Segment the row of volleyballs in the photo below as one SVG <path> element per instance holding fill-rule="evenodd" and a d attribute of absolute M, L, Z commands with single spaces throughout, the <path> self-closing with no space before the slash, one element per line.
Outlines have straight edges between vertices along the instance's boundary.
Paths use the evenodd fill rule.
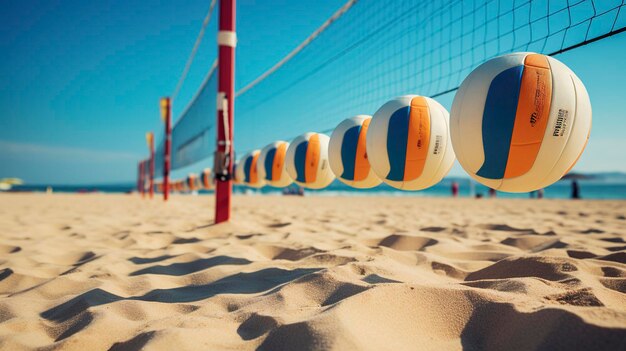
<path fill-rule="evenodd" d="M 511 192 L 523 192 L 537 190 L 556 182 L 573 167 L 587 143 L 591 127 L 591 104 L 585 87 L 576 75 L 565 65 L 552 57 L 531 53 L 515 53 L 492 59 L 476 68 L 462 83 L 454 99 L 451 114 L 434 99 L 415 95 L 402 96 L 387 102 L 372 116 L 360 115 L 345 120 L 337 126 L 330 137 L 320 133 L 307 133 L 299 136 L 291 142 L 277 141 L 245 155 L 236 165 L 236 180 L 251 187 L 271 186 L 284 188 L 293 182 L 306 188 L 319 189 L 326 187 L 336 178 L 348 185 L 357 188 L 371 188 L 383 182 L 401 190 L 420 190 L 435 185 L 448 173 L 456 157 L 463 168 L 473 179 L 491 188 Z"/>
<path fill-rule="evenodd" d="M 200 176 L 194 173 L 190 173 L 185 179 L 172 180 L 170 183 L 170 190 L 174 192 L 187 192 L 205 189 L 206 190 L 213 189 L 214 181 L 211 170 L 207 168 L 200 173 Z M 155 187 L 157 192 L 163 192 L 163 182 L 155 182 Z"/>

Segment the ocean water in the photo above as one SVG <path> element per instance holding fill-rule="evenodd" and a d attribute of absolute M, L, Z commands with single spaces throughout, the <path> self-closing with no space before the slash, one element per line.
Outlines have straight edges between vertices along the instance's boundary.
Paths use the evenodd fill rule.
<path fill-rule="evenodd" d="M 322 190 L 306 190 L 306 193 L 323 196 L 344 194 L 365 196 L 370 195 L 399 196 L 451 197 L 451 185 L 454 180 L 459 184 L 459 197 L 474 197 L 478 195 L 488 197 L 489 188 L 468 179 L 462 178 L 460 179 L 445 179 L 433 187 L 419 191 L 400 191 L 384 184 L 371 189 L 354 189 L 338 181 L 333 182 L 330 186 Z M 626 199 L 626 182 L 614 182 L 578 180 L 581 197 L 587 199 Z M 571 197 L 571 181 L 565 180 L 556 183 L 544 189 L 544 198 L 566 199 Z M 281 189 L 273 189 L 269 187 L 265 187 L 259 190 L 254 190 L 244 187 L 236 187 L 236 191 L 241 192 L 276 193 L 280 193 Z M 530 193 L 513 193 L 497 192 L 495 196 L 505 198 L 530 198 Z"/>
<path fill-rule="evenodd" d="M 459 184 L 459 197 L 473 197 L 478 194 L 488 197 L 488 188 L 465 178 L 449 178 L 430 188 L 419 191 L 400 191 L 386 185 L 381 185 L 372 189 L 354 189 L 338 181 L 333 182 L 330 186 L 322 190 L 305 190 L 306 195 L 323 196 L 343 195 L 360 196 L 402 196 L 451 197 L 451 185 L 454 180 Z M 626 199 L 626 182 L 620 181 L 578 180 L 582 199 Z M 53 192 L 70 193 L 87 193 L 92 192 L 115 193 L 130 193 L 136 190 L 133 184 L 117 184 L 115 185 L 72 185 L 52 186 Z M 562 180 L 544 189 L 544 198 L 561 199 L 571 198 L 571 180 Z M 282 189 L 267 187 L 260 189 L 253 189 L 243 186 L 234 186 L 234 193 L 281 194 Z M 18 192 L 45 192 L 48 185 L 23 185 L 15 187 L 11 190 Z M 496 196 L 503 198 L 530 198 L 530 193 L 513 193 L 497 192 Z M 200 194 L 211 194 L 213 191 L 200 191 Z"/>

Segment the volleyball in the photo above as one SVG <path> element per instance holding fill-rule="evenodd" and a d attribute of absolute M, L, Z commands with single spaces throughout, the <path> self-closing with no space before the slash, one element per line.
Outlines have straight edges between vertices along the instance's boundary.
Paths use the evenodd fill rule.
<path fill-rule="evenodd" d="M 590 133 L 592 114 L 589 96 L 582 82 L 567 66 L 552 57 L 533 53 L 515 53 L 494 58 L 476 68 L 463 82 L 454 99 L 451 116 L 451 138 L 460 164 L 473 179 L 491 188 L 508 192 L 526 192 L 543 188 L 557 181 L 572 168 L 584 150 Z"/>
<path fill-rule="evenodd" d="M 259 177 L 265 181 L 269 185 L 275 187 L 285 187 L 291 184 L 293 181 L 287 173 L 285 169 L 285 159 L 287 150 L 289 143 L 282 141 L 277 141 L 268 145 L 261 150 L 258 162 L 258 169 Z"/>
<path fill-rule="evenodd" d="M 234 184 L 241 184 L 241 182 L 239 176 L 238 171 L 240 164 L 240 162 L 234 162 L 233 166 L 232 167 L 232 174 L 231 178 Z"/>
<path fill-rule="evenodd" d="M 366 135 L 371 120 L 371 116 L 365 115 L 359 115 L 343 121 L 336 127 L 331 135 L 329 143 L 329 162 L 331 169 L 339 180 L 344 183 L 355 188 L 371 188 L 377 186 L 382 182 L 374 172 L 369 164 L 368 157 L 366 150 Z"/>
<path fill-rule="evenodd" d="M 240 182 L 245 185 L 251 187 L 258 188 L 263 187 L 264 183 L 263 179 L 259 177 L 258 170 L 258 161 L 260 154 L 260 150 L 255 150 L 250 152 L 243 156 L 237 168 L 237 177 Z"/>
<path fill-rule="evenodd" d="M 285 166 L 288 174 L 293 179 L 295 183 L 306 188 L 313 189 L 320 189 L 329 185 L 335 178 L 328 161 L 328 151 L 329 137 L 320 133 L 306 133 L 295 138 L 290 144 L 287 150 Z"/>
<path fill-rule="evenodd" d="M 187 186 L 189 190 L 189 191 L 193 192 L 193 191 L 197 190 L 197 175 L 193 173 L 190 173 L 187 178 Z"/>
<path fill-rule="evenodd" d="M 211 169 L 209 168 L 205 168 L 202 173 L 201 176 L 201 181 L 200 183 L 202 188 L 207 190 L 212 188 L 213 181 Z"/>
<path fill-rule="evenodd" d="M 449 118 L 448 111 L 434 99 L 415 95 L 406 95 L 394 99 L 384 104 L 373 116 L 369 126 L 366 138 L 366 147 L 369 161 L 373 170 L 382 181 L 397 189 L 408 190 L 421 190 L 436 184 L 448 173 L 454 162 L 454 152 L 451 146 L 448 130 Z"/>

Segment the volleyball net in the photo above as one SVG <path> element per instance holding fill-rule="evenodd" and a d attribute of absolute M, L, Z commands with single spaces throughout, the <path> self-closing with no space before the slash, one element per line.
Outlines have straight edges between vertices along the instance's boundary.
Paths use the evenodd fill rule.
<path fill-rule="evenodd" d="M 329 132 L 343 119 L 360 114 L 372 114 L 384 103 L 394 97 L 409 94 L 437 97 L 454 92 L 473 69 L 490 58 L 512 52 L 529 51 L 554 55 L 623 31 L 626 26 L 626 6 L 624 1 L 584 0 L 557 1 L 551 0 L 478 0 L 472 1 L 361 0 L 347 2 L 333 23 L 293 55 L 263 76 L 237 92 L 236 109 L 237 151 L 241 154 L 280 139 L 288 141 L 304 132 Z"/>
<path fill-rule="evenodd" d="M 216 131 L 215 127 L 217 106 L 216 107 L 217 93 L 217 60 L 215 60 L 196 94 L 191 100 L 173 126 L 171 133 L 171 169 L 175 170 L 183 168 L 205 159 L 212 157 L 215 150 L 216 140 Z M 155 154 L 155 174 L 163 174 L 165 141 L 163 140 L 159 145 Z"/>
<path fill-rule="evenodd" d="M 414 94 L 438 98 L 453 93 L 468 74 L 486 60 L 507 53 L 525 51 L 556 55 L 611 36 L 626 30 L 626 0 L 456 0 L 451 1 L 389 0 L 349 0 L 298 46 L 256 78 L 246 82 L 240 82 L 230 102 L 236 101 L 235 140 L 238 156 L 278 140 L 289 140 L 308 131 L 329 133 L 343 119 L 360 114 L 373 114 L 383 103 L 396 96 Z M 204 58 L 201 65 L 211 68 L 195 93 L 190 95 L 172 130 L 171 169 L 176 170 L 213 158 L 217 149 L 228 145 L 228 141 L 217 140 L 218 133 L 232 134 L 233 126 L 226 123 L 227 130 L 221 131 L 219 110 L 230 107 L 231 119 L 233 105 L 220 106 L 218 53 L 214 52 L 212 57 Z M 212 12 L 225 2 L 234 9 L 234 0 L 213 0 L 182 76 L 173 95 L 174 105 L 181 106 L 179 93 L 188 74 L 203 37 L 218 38 L 218 43 L 234 46 L 234 31 L 231 36 L 218 34 L 217 19 L 209 26 Z M 163 173 L 165 144 L 163 140 L 157 147 L 155 165 L 157 176 Z M 218 47 L 214 39 L 203 45 Z"/>

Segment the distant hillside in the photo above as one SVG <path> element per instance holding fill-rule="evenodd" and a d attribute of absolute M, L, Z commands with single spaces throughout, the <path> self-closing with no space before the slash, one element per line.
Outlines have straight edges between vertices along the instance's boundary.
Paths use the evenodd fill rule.
<path fill-rule="evenodd" d="M 587 173 L 579 172 L 578 172 L 568 174 L 571 175 L 575 175 L 582 176 L 584 182 L 590 182 L 613 183 L 622 184 L 626 183 L 626 173 L 620 172 L 591 172 Z"/>

